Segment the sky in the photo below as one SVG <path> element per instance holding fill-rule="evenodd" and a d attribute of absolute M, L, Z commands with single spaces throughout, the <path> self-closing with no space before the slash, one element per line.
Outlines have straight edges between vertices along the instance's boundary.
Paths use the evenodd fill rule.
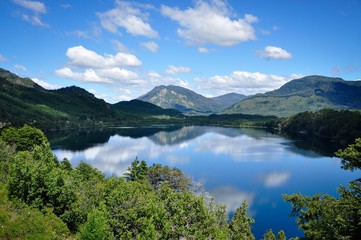
<path fill-rule="evenodd" d="M 41 1 L 21 0 L 0 0 L 0 67 L 24 77 L 29 77 L 45 88 L 52 89 L 75 85 L 83 88 L 110 103 L 137 98 L 159 85 L 175 85 L 182 86 L 208 97 L 213 97 L 232 92 L 248 95 L 270 91 L 279 88 L 288 81 L 310 75 L 321 75 L 333 77 L 340 77 L 346 80 L 361 80 L 361 0 L 167 0 L 144 0 L 134 1 L 112 0 L 56 0 Z"/>

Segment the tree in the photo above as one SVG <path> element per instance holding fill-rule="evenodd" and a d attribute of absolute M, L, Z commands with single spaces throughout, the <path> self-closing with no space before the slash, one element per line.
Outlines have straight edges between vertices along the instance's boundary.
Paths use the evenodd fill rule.
<path fill-rule="evenodd" d="M 291 195 L 284 194 L 283 198 L 291 203 L 292 208 L 291 213 L 291 217 L 297 217 L 296 221 L 300 229 L 304 231 L 306 238 L 315 239 L 357 239 L 361 234 L 361 227 L 360 223 L 361 219 L 361 178 L 348 184 L 350 189 L 342 186 L 338 190 L 340 195 L 339 199 L 326 195 L 315 194 L 314 196 L 302 196 L 300 193 Z"/>
<path fill-rule="evenodd" d="M 81 240 L 110 240 L 114 238 L 110 225 L 108 223 L 108 214 L 103 206 L 101 209 L 93 209 L 93 211 L 89 212 L 87 217 L 87 221 L 83 224 L 78 233 L 77 238 Z"/>
<path fill-rule="evenodd" d="M 2 131 L 0 138 L 9 145 L 13 145 L 15 146 L 17 151 L 33 151 L 35 147 L 35 146 L 48 147 L 50 146 L 48 141 L 46 137 L 41 130 L 31 127 L 27 125 L 22 126 L 24 127 L 18 129 L 14 128 L 9 128 Z"/>
<path fill-rule="evenodd" d="M 354 144 L 349 145 L 346 149 L 341 150 L 341 149 L 336 152 L 336 155 L 342 159 L 342 168 L 346 170 L 350 170 L 353 171 L 361 168 L 361 138 L 357 138 L 359 139 L 356 139 Z"/>
<path fill-rule="evenodd" d="M 147 177 L 147 179 L 150 183 L 154 189 L 158 189 L 161 184 L 165 182 L 168 182 L 168 186 L 174 190 L 179 191 L 181 191 L 189 188 L 192 184 L 192 180 L 184 175 L 181 170 L 180 170 L 176 168 L 170 168 L 167 166 L 163 166 L 160 164 L 153 164 L 152 166 L 148 168 Z"/>
<path fill-rule="evenodd" d="M 286 236 L 284 231 L 282 230 L 280 230 L 277 235 L 277 240 L 286 240 Z"/>
<path fill-rule="evenodd" d="M 131 166 L 126 169 L 130 172 L 125 173 L 125 176 L 127 180 L 131 181 L 142 180 L 146 179 L 148 171 L 148 168 L 146 162 L 143 160 L 140 162 L 137 157 L 131 164 Z"/>
<path fill-rule="evenodd" d="M 248 217 L 247 214 L 248 206 L 245 200 L 244 200 L 241 205 L 236 211 L 236 212 L 229 225 L 229 227 L 231 234 L 231 238 L 234 239 L 255 239 L 255 238 L 251 231 L 251 226 L 254 222 L 253 218 Z"/>
<path fill-rule="evenodd" d="M 276 240 L 276 238 L 272 230 L 273 229 L 270 229 L 264 234 L 263 239 L 264 240 Z"/>

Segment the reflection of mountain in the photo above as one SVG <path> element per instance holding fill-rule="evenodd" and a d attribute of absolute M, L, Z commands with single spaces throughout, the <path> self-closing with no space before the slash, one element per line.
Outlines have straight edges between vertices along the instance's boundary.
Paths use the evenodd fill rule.
<path fill-rule="evenodd" d="M 48 138 L 51 145 L 52 149 L 64 149 L 76 151 L 84 150 L 90 147 L 108 142 L 110 137 L 116 135 L 133 138 L 138 139 L 136 138 L 148 137 L 153 135 L 161 131 L 163 132 L 174 131 L 182 127 L 176 126 L 168 126 L 166 127 L 154 127 L 132 128 L 91 128 L 75 129 L 59 131 L 53 131 L 46 134 Z"/>

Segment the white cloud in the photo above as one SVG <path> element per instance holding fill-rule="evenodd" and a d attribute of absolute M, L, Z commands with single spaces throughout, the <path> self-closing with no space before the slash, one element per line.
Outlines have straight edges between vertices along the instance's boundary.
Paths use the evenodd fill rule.
<path fill-rule="evenodd" d="M 177 8 L 173 8 L 163 5 L 161 8 L 161 13 L 166 16 L 179 23 L 180 27 L 177 31 L 179 35 L 187 40 L 189 44 L 203 45 L 207 43 L 211 43 L 222 46 L 232 46 L 247 41 L 256 39 L 255 31 L 251 24 L 257 22 L 257 17 L 247 13 L 244 18 L 232 19 L 231 16 L 230 9 L 225 1 L 212 1 L 209 3 L 203 0 L 198 0 L 194 8 L 189 8 L 183 11 Z"/>
<path fill-rule="evenodd" d="M 231 186 L 222 186 L 217 188 L 210 191 L 209 193 L 215 198 L 215 202 L 224 205 L 226 205 L 226 209 L 227 213 L 233 213 L 241 206 L 243 201 L 246 200 L 247 203 L 249 207 L 250 210 L 251 208 L 255 198 L 255 194 L 256 193 L 252 192 L 241 191 Z"/>
<path fill-rule="evenodd" d="M 134 7 L 132 3 L 120 1 L 116 1 L 116 7 L 106 12 L 97 14 L 100 19 L 102 27 L 107 30 L 113 33 L 117 33 L 118 28 L 124 28 L 126 32 L 132 35 L 139 36 L 145 36 L 151 38 L 158 38 L 158 33 L 152 28 L 148 22 L 148 18 L 146 14 L 140 11 L 140 9 Z"/>
<path fill-rule="evenodd" d="M 159 47 L 158 44 L 152 41 L 150 42 L 142 42 L 141 45 L 148 49 L 150 51 L 154 53 L 156 53 L 157 52 Z"/>
<path fill-rule="evenodd" d="M 287 76 L 283 76 L 270 74 L 266 74 L 258 72 L 235 71 L 228 75 L 216 75 L 209 78 L 196 78 L 194 79 L 198 86 L 198 90 L 206 91 L 210 91 L 214 94 L 218 95 L 231 92 L 235 92 L 247 95 L 250 95 L 258 93 L 262 93 L 276 89 L 280 87 L 289 81 L 293 79 L 302 77 L 303 76 L 298 74 L 294 74 Z"/>
<path fill-rule="evenodd" d="M 37 78 L 31 78 L 34 82 L 46 89 L 57 89 L 61 88 L 61 86 L 48 83 L 44 81 Z"/>
<path fill-rule="evenodd" d="M 46 8 L 44 3 L 36 1 L 24 0 L 13 0 L 13 2 L 25 8 L 34 12 L 35 13 L 46 13 Z"/>
<path fill-rule="evenodd" d="M 257 55 L 264 58 L 271 59 L 290 59 L 292 58 L 292 54 L 285 50 L 279 47 L 273 46 L 266 46 L 263 50 L 257 51 Z"/>
<path fill-rule="evenodd" d="M 198 50 L 198 52 L 204 54 L 209 52 L 209 50 L 207 48 L 203 47 L 199 47 Z"/>
<path fill-rule="evenodd" d="M 49 25 L 43 22 L 40 17 L 41 14 L 45 14 L 47 11 L 46 12 L 46 7 L 44 3 L 36 1 L 24 0 L 14 0 L 12 1 L 33 13 L 30 15 L 25 13 L 21 13 L 21 18 L 25 21 L 29 22 L 35 26 L 48 27 Z"/>
<path fill-rule="evenodd" d="M 23 71 L 26 71 L 26 67 L 22 65 L 16 64 L 14 66 L 15 69 Z"/>
<path fill-rule="evenodd" d="M 114 46 L 116 50 L 116 51 L 121 52 L 128 53 L 129 51 L 127 47 L 122 43 L 118 41 L 113 39 L 112 41 L 111 39 L 111 41 Z"/>
<path fill-rule="evenodd" d="M 68 49 L 66 54 L 69 59 L 71 64 L 78 67 L 91 68 L 108 68 L 124 66 L 139 66 L 143 63 L 134 55 L 126 53 L 119 52 L 115 55 L 104 54 L 106 56 L 102 56 L 93 51 L 87 49 L 82 46 L 76 46 Z"/>
<path fill-rule="evenodd" d="M 292 175 L 288 172 L 274 172 L 266 174 L 260 176 L 261 181 L 263 182 L 266 187 L 278 187 L 285 184 L 290 178 L 291 176 Z"/>
<path fill-rule="evenodd" d="M 192 70 L 188 67 L 182 66 L 177 66 L 169 65 L 166 71 L 166 74 L 173 75 L 181 73 L 188 73 Z"/>
<path fill-rule="evenodd" d="M 135 84 L 140 84 L 144 82 L 141 80 L 137 80 L 138 76 L 136 73 L 125 69 L 121 69 L 117 67 L 113 68 L 99 69 L 87 69 L 83 72 L 74 72 L 71 68 L 65 67 L 57 70 L 56 69 L 55 74 L 60 77 L 72 79 L 84 82 L 95 83 L 117 83 L 134 85 Z"/>

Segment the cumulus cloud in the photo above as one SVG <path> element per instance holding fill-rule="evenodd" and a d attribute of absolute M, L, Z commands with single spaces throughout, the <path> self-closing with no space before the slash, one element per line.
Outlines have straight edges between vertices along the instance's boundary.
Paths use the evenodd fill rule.
<path fill-rule="evenodd" d="M 188 67 L 182 66 L 177 66 L 169 65 L 166 71 L 166 74 L 173 75 L 181 73 L 188 73 L 192 70 Z"/>
<path fill-rule="evenodd" d="M 60 86 L 55 84 L 51 84 L 42 80 L 41 80 L 37 78 L 31 78 L 34 82 L 46 89 L 51 89 L 49 90 L 58 89 L 62 87 Z"/>
<path fill-rule="evenodd" d="M 290 178 L 291 176 L 292 175 L 288 172 L 274 172 L 266 174 L 260 176 L 260 180 L 263 182 L 266 187 L 278 187 L 285 184 Z"/>
<path fill-rule="evenodd" d="M 217 94 L 217 95 L 231 92 L 235 92 L 247 95 L 252 95 L 258 93 L 262 93 L 276 89 L 280 87 L 289 81 L 298 78 L 302 77 L 302 75 L 296 74 L 285 76 L 276 75 L 272 74 L 266 74 L 258 72 L 235 71 L 228 75 L 216 75 L 209 78 L 196 78 L 194 79 L 198 86 L 198 90 L 209 91 Z"/>
<path fill-rule="evenodd" d="M 13 0 L 13 2 L 31 12 L 31 15 L 30 15 L 26 13 L 21 13 L 21 18 L 25 21 L 29 22 L 34 25 L 43 27 L 47 27 L 48 25 L 41 20 L 40 15 L 42 14 L 46 14 L 47 11 L 44 3 L 38 1 L 22 0 Z"/>
<path fill-rule="evenodd" d="M 116 1 L 116 6 L 112 9 L 103 13 L 99 13 L 97 14 L 100 19 L 102 27 L 107 30 L 113 33 L 117 33 L 119 28 L 123 28 L 128 33 L 135 36 L 145 36 L 151 38 L 157 38 L 159 33 L 152 28 L 148 22 L 147 14 L 142 12 L 139 8 L 137 8 L 132 4 L 128 2 L 120 1 Z"/>
<path fill-rule="evenodd" d="M 146 48 L 150 51 L 154 53 L 156 53 L 157 52 L 159 47 L 158 44 L 152 41 L 150 42 L 142 42 L 141 45 Z"/>
<path fill-rule="evenodd" d="M 106 54 L 105 56 L 102 56 L 93 51 L 87 49 L 82 46 L 76 46 L 68 49 L 66 54 L 69 59 L 71 64 L 75 66 L 89 68 L 107 68 L 125 66 L 139 66 L 143 63 L 134 55 L 126 53 L 119 52 L 115 55 Z"/>
<path fill-rule="evenodd" d="M 290 59 L 292 58 L 292 54 L 285 50 L 279 47 L 273 46 L 266 46 L 263 50 L 257 51 L 257 53 L 256 54 L 261 57 L 269 59 Z"/>
<path fill-rule="evenodd" d="M 189 44 L 203 45 L 207 43 L 211 43 L 222 46 L 232 46 L 242 42 L 256 39 L 255 31 L 252 25 L 258 18 L 250 14 L 247 14 L 242 18 L 233 19 L 231 11 L 225 1 L 215 1 L 207 2 L 202 0 L 198 0 L 194 8 L 189 8 L 185 10 L 181 10 L 177 8 L 174 8 L 163 5 L 161 8 L 161 13 L 165 16 L 177 22 L 181 26 L 177 29 L 177 33 L 182 37 L 186 39 Z"/>
<path fill-rule="evenodd" d="M 115 82 L 126 84 L 131 84 L 131 85 L 144 83 L 142 81 L 137 79 L 138 75 L 134 72 L 125 69 L 121 69 L 117 67 L 104 69 L 86 69 L 82 72 L 76 72 L 68 67 L 64 67 L 55 71 L 55 74 L 60 77 L 78 80 L 79 81 L 93 83 L 117 83 Z"/>

